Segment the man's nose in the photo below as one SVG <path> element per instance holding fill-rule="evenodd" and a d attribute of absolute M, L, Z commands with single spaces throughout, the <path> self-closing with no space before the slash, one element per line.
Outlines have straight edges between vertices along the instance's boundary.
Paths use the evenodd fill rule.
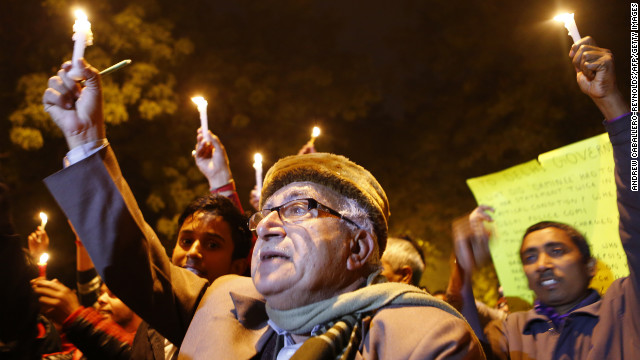
<path fill-rule="evenodd" d="M 191 245 L 191 246 L 187 252 L 187 257 L 196 258 L 202 258 L 201 245 L 199 240 L 195 240 Z"/>
<path fill-rule="evenodd" d="M 103 305 L 107 303 L 107 296 L 108 296 L 106 291 L 105 291 L 98 297 L 97 301 L 99 305 Z"/>
<path fill-rule="evenodd" d="M 286 232 L 284 228 L 284 224 L 280 218 L 278 211 L 272 211 L 258 223 L 256 230 L 258 237 L 264 240 L 268 240 L 274 237 L 285 236 Z"/>
<path fill-rule="evenodd" d="M 551 267 L 551 258 L 544 253 L 544 252 L 539 255 L 536 264 L 538 272 L 539 271 L 543 271 Z"/>

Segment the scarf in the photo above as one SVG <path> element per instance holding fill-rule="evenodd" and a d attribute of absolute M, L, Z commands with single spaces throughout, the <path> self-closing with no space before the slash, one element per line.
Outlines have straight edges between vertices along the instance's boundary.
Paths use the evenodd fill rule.
<path fill-rule="evenodd" d="M 599 295 L 594 289 L 590 289 L 589 293 L 586 298 L 581 301 L 571 309 L 565 313 L 561 315 L 556 312 L 555 308 L 542 303 L 538 300 L 535 300 L 534 305 L 534 309 L 537 314 L 545 316 L 551 320 L 554 325 L 556 329 L 561 330 L 563 327 L 566 320 L 572 312 L 578 309 L 591 304 L 595 302 L 600 299 Z"/>
<path fill-rule="evenodd" d="M 367 280 L 367 286 L 354 291 L 342 294 L 332 298 L 289 310 L 279 310 L 273 309 L 266 305 L 266 311 L 270 320 L 283 329 L 295 334 L 309 334 L 314 326 L 328 323 L 341 319 L 347 315 L 361 314 L 373 311 L 388 305 L 421 306 L 431 306 L 439 308 L 455 316 L 464 319 L 454 308 L 416 287 L 401 283 L 381 282 L 383 277 L 378 277 L 379 272 L 374 272 Z"/>

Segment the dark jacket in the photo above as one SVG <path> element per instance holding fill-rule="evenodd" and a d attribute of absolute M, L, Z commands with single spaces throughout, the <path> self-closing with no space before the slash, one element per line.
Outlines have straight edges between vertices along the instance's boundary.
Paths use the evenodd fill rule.
<path fill-rule="evenodd" d="M 620 223 L 619 228 L 621 241 L 627 256 L 630 275 L 613 282 L 602 299 L 573 311 L 562 329 L 554 329 L 547 318 L 532 311 L 515 313 L 508 316 L 505 322 L 492 323 L 485 331 L 494 356 L 500 359 L 591 359 L 595 360 L 606 359 L 640 359 L 640 192 L 630 190 L 631 171 L 630 146 L 630 115 L 611 123 L 605 123 L 613 148 Z"/>

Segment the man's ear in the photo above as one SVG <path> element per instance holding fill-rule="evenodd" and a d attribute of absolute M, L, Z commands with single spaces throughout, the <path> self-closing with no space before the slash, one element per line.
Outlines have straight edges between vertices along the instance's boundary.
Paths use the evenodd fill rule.
<path fill-rule="evenodd" d="M 587 270 L 588 274 L 592 279 L 595 275 L 597 270 L 597 260 L 593 257 L 589 259 L 587 263 Z"/>
<path fill-rule="evenodd" d="M 363 267 L 375 249 L 375 241 L 372 236 L 366 231 L 361 229 L 357 231 L 349 243 L 350 250 L 350 254 L 347 260 L 347 269 L 351 271 L 357 270 Z"/>
<path fill-rule="evenodd" d="M 240 259 L 236 259 L 232 260 L 230 268 L 230 274 L 243 275 L 244 275 L 248 267 L 248 262 L 246 258 L 238 258 Z"/>
<path fill-rule="evenodd" d="M 399 274 L 401 277 L 400 282 L 403 283 L 408 284 L 412 284 L 413 271 L 412 270 L 410 266 L 406 265 L 401 267 L 397 272 L 396 270 L 396 274 Z"/>

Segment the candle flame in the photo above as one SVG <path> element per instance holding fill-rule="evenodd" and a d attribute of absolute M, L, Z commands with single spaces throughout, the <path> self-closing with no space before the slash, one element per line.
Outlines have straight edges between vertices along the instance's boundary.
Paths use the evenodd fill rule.
<path fill-rule="evenodd" d="M 76 20 L 83 21 L 88 21 L 88 17 L 85 12 L 81 9 L 75 9 L 74 12 L 74 14 L 76 18 Z"/>
<path fill-rule="evenodd" d="M 198 109 L 206 107 L 208 104 L 208 102 L 201 96 L 195 96 L 197 97 L 192 97 L 191 99 L 198 107 Z"/>
<path fill-rule="evenodd" d="M 562 14 L 556 15 L 553 19 L 557 21 L 563 22 L 566 23 L 571 21 L 574 20 L 574 13 L 564 13 Z"/>
<path fill-rule="evenodd" d="M 85 34 L 85 41 L 86 45 L 92 45 L 93 39 L 93 35 L 91 31 L 91 24 L 88 20 L 87 14 L 81 9 L 75 9 L 74 13 L 76 20 L 73 26 L 74 35 L 73 40 L 76 40 L 76 33 L 81 32 Z"/>
<path fill-rule="evenodd" d="M 44 212 L 40 212 L 39 215 L 41 219 L 41 225 L 43 226 L 47 224 L 48 219 L 47 215 Z"/>
<path fill-rule="evenodd" d="M 49 258 L 49 257 L 48 253 L 44 253 L 40 256 L 39 263 L 40 264 L 46 264 Z"/>
<path fill-rule="evenodd" d="M 319 136 L 321 131 L 319 127 L 315 126 L 312 131 L 312 138 L 315 138 Z"/>
<path fill-rule="evenodd" d="M 255 153 L 254 156 L 254 166 L 261 165 L 262 161 L 262 155 L 259 153 Z"/>

